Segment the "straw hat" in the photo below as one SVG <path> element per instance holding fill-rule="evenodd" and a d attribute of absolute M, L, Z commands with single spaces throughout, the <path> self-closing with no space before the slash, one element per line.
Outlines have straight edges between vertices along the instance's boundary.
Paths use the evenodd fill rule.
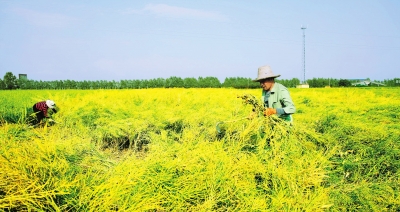
<path fill-rule="evenodd" d="M 267 66 L 262 66 L 258 68 L 258 75 L 256 79 L 255 79 L 251 81 L 258 82 L 268 78 L 275 78 L 280 76 L 282 75 L 277 75 L 273 73 L 271 68 L 269 67 L 271 66 L 265 65 Z"/>

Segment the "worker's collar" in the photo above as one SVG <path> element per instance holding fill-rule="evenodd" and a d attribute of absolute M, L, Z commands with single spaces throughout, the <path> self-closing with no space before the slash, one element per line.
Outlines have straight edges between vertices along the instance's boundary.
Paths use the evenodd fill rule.
<path fill-rule="evenodd" d="M 276 92 L 276 88 L 275 84 L 276 84 L 275 82 L 271 89 L 267 91 L 265 90 L 263 90 L 263 93 L 275 93 Z"/>
<path fill-rule="evenodd" d="M 268 96 L 269 98 L 270 94 L 275 93 L 273 91 L 269 91 L 263 90 L 262 95 L 263 96 Z"/>
<path fill-rule="evenodd" d="M 270 90 L 271 93 L 275 93 L 276 89 L 276 85 L 275 87 L 276 83 L 275 82 L 272 86 L 272 88 Z"/>

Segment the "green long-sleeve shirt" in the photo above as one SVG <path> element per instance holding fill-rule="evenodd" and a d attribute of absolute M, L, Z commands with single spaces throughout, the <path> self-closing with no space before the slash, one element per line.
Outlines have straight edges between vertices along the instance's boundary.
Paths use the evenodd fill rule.
<path fill-rule="evenodd" d="M 273 87 L 271 91 L 267 91 L 263 90 L 262 93 L 262 102 L 264 102 L 264 107 L 269 108 L 273 108 L 277 110 L 277 116 L 287 121 L 291 121 L 292 119 L 291 114 L 295 113 L 296 109 L 289 92 L 287 88 L 281 84 L 275 82 Z"/>

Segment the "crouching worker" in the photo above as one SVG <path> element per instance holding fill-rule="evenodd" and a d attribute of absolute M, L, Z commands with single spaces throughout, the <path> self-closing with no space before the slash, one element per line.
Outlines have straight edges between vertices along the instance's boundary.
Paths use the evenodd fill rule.
<path fill-rule="evenodd" d="M 292 115 L 295 111 L 295 107 L 288 90 L 285 86 L 279 83 L 275 82 L 275 78 L 280 76 L 273 73 L 271 68 L 267 65 L 268 66 L 263 66 L 258 68 L 258 77 L 252 81 L 259 82 L 262 89 L 262 102 L 265 108 L 264 112 L 264 116 L 276 115 L 280 118 L 290 123 L 293 123 Z"/>
<path fill-rule="evenodd" d="M 50 122 L 54 122 L 53 118 L 52 120 L 51 118 L 51 114 L 56 113 L 58 112 L 58 108 L 57 108 L 55 103 L 51 100 L 48 100 L 44 101 L 38 102 L 33 105 L 33 110 L 36 115 L 36 124 L 40 124 L 44 121 L 45 117 Z"/>

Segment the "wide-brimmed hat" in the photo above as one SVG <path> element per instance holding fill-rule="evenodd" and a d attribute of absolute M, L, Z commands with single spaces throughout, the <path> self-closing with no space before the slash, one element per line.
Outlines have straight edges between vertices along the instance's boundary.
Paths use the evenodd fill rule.
<path fill-rule="evenodd" d="M 268 78 L 275 78 L 280 76 L 282 75 L 277 75 L 273 73 L 271 67 L 267 65 L 266 66 L 262 66 L 258 68 L 258 75 L 256 79 L 255 79 L 251 81 L 258 82 Z"/>

